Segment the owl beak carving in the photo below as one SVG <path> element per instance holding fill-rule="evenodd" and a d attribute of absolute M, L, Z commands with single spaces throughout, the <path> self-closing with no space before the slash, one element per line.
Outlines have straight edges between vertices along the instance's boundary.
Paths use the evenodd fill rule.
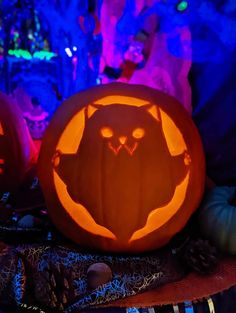
<path fill-rule="evenodd" d="M 127 137 L 125 136 L 120 136 L 118 139 L 121 144 L 124 145 L 126 143 L 127 139 Z"/>
<path fill-rule="evenodd" d="M 114 147 L 110 141 L 109 140 L 108 145 L 109 149 L 111 149 L 116 156 L 117 156 L 119 152 L 125 144 L 127 140 L 127 136 L 120 136 L 118 139 L 119 143 L 120 143 L 118 147 Z"/>

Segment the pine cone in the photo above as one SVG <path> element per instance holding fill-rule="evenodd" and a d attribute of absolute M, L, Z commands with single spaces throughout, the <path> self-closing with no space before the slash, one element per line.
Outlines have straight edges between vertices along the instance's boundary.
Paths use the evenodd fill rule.
<path fill-rule="evenodd" d="M 183 252 L 182 259 L 184 264 L 188 266 L 188 268 L 189 268 L 201 274 L 208 274 L 212 273 L 215 269 L 218 263 L 218 254 L 216 248 L 210 244 L 207 240 L 199 239 L 195 239 L 197 240 L 191 240 L 191 241 L 187 243 Z"/>
<path fill-rule="evenodd" d="M 74 289 L 73 286 L 73 282 L 75 277 L 75 273 L 67 270 L 64 266 L 57 263 L 58 264 L 48 264 L 48 267 L 42 272 L 37 273 L 37 277 L 35 279 L 35 297 L 38 302 L 48 308 L 58 311 L 63 311 L 65 306 L 67 306 L 75 297 Z"/>

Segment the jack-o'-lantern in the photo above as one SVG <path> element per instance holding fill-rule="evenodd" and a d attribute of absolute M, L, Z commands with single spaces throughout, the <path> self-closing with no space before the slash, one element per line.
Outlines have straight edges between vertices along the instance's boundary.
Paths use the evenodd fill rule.
<path fill-rule="evenodd" d="M 114 252 L 137 252 L 155 249 L 164 245 L 182 228 L 198 205 L 203 193 L 205 164 L 201 142 L 197 131 L 191 119 L 182 107 L 174 98 L 148 87 L 118 83 L 94 87 L 89 90 L 75 95 L 69 99 L 59 108 L 51 122 L 44 138 L 39 159 L 39 176 L 51 217 L 56 226 L 67 236 L 76 242 L 91 247 Z"/>
<path fill-rule="evenodd" d="M 17 187 L 21 183 L 25 176 L 27 169 L 29 165 L 29 161 L 31 156 L 31 149 L 28 131 L 20 111 L 16 104 L 12 101 L 5 94 L 0 93 L 0 191 L 10 191 Z"/>

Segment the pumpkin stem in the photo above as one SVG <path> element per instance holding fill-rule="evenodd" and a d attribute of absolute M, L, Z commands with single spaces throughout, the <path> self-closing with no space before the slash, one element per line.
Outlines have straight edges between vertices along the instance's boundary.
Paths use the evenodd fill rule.
<path fill-rule="evenodd" d="M 228 201 L 229 204 L 236 207 L 236 188 L 234 192 L 234 193 L 232 197 L 232 199 L 231 197 Z"/>

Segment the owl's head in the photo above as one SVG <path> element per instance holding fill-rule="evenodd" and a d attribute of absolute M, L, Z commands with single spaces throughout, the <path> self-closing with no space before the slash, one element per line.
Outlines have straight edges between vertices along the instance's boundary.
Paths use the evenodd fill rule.
<path fill-rule="evenodd" d="M 85 137 L 92 133 L 93 133 L 93 138 L 89 138 L 90 143 L 94 140 L 101 142 L 102 141 L 111 152 L 116 156 L 122 151 L 125 151 L 128 155 L 133 156 L 140 143 L 151 136 L 155 133 L 160 122 L 160 113 L 157 106 L 145 105 L 141 107 L 128 106 L 126 105 L 118 104 L 116 105 L 105 106 L 93 105 L 89 105 L 85 113 L 86 115 L 86 124 L 84 134 Z"/>

